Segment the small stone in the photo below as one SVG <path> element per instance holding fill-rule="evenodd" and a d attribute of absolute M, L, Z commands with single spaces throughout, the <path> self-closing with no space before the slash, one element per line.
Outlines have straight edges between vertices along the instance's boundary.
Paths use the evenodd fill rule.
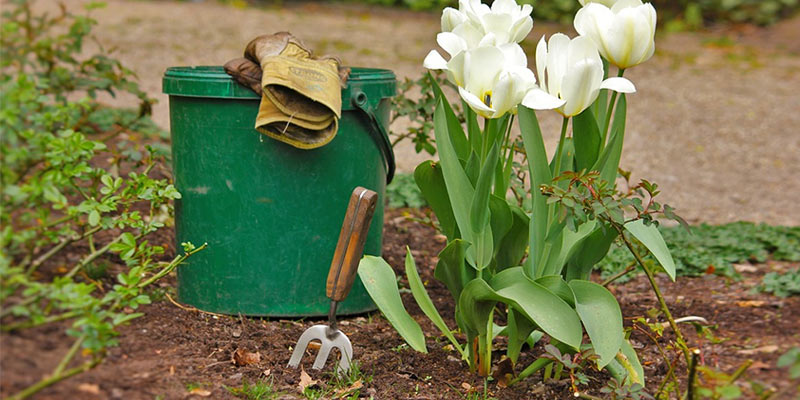
<path fill-rule="evenodd" d="M 232 332 L 232 336 L 235 338 L 239 338 L 240 337 L 242 333 L 241 329 L 234 329 Z"/>
<path fill-rule="evenodd" d="M 237 373 L 230 376 L 229 379 L 234 380 L 238 380 L 242 379 L 243 375 L 243 373 Z"/>

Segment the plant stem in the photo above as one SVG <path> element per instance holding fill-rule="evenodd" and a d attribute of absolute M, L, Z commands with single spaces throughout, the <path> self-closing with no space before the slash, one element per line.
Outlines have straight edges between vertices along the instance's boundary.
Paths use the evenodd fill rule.
<path fill-rule="evenodd" d="M 619 93 L 613 90 L 612 93 L 609 105 L 607 109 L 605 119 L 603 131 L 601 133 L 601 145 L 605 146 L 606 141 L 609 127 L 613 110 L 616 104 L 616 99 Z M 622 77 L 624 73 L 625 69 L 619 69 L 617 77 Z"/>
<path fill-rule="evenodd" d="M 610 277 L 604 281 L 601 285 L 605 287 L 606 287 L 618 279 L 634 270 L 636 266 L 636 262 L 633 262 L 627 266 L 624 270 Z"/>
<path fill-rule="evenodd" d="M 621 227 L 617 227 L 621 237 L 626 246 L 632 254 L 637 262 L 643 269 L 660 304 L 661 308 L 676 336 L 677 342 L 684 354 L 687 365 L 691 362 L 690 352 L 681 332 L 670 311 L 662 294 L 658 285 L 655 280 L 653 272 L 649 269 L 630 241 L 625 235 L 624 231 Z"/>
<path fill-rule="evenodd" d="M 64 277 L 68 278 L 72 277 L 85 266 L 93 261 L 97 258 L 105 253 L 109 250 L 112 245 L 116 243 L 122 239 L 122 233 L 110 242 L 101 248 L 90 254 L 73 267 Z M 145 235 L 141 234 L 136 237 L 136 241 Z"/>
<path fill-rule="evenodd" d="M 517 377 L 510 381 L 508 387 L 526 378 L 541 369 L 551 364 L 553 361 L 552 359 L 544 358 L 538 358 L 522 371 Z"/>
<path fill-rule="evenodd" d="M 553 178 L 558 177 L 561 173 L 561 162 L 563 150 L 563 146 L 565 141 L 567 128 L 568 127 L 569 117 L 564 117 L 562 123 L 562 127 L 559 141 L 555 158 L 555 163 L 553 171 Z"/>
<path fill-rule="evenodd" d="M 26 329 L 64 320 L 72 318 L 80 314 L 80 311 L 73 311 L 51 316 L 50 316 L 38 322 L 34 322 L 31 320 L 23 322 L 12 324 L 3 325 L 0 330 L 8 332 L 9 331 L 14 331 L 19 330 Z"/>
<path fill-rule="evenodd" d="M 732 384 L 742 376 L 749 368 L 753 363 L 753 360 L 747 360 L 732 374 L 728 382 L 730 384 Z"/>
<path fill-rule="evenodd" d="M 204 243 L 204 244 L 196 248 L 190 252 L 184 254 L 180 256 L 175 257 L 169 264 L 156 274 L 151 277 L 145 281 L 141 282 L 138 286 L 139 288 L 143 288 L 157 281 L 167 275 L 179 265 L 194 254 L 208 247 L 208 243 Z"/>
<path fill-rule="evenodd" d="M 694 387 L 696 382 L 696 378 L 697 360 L 700 353 L 699 349 L 695 349 L 691 354 L 691 358 L 689 363 L 689 367 L 687 395 L 687 400 L 695 400 L 694 391 Z"/>
<path fill-rule="evenodd" d="M 54 376 L 59 376 L 74 357 L 87 335 L 83 334 L 75 341 L 67 353 L 56 367 L 51 375 Z"/>
<path fill-rule="evenodd" d="M 8 398 L 7 400 L 21 400 L 29 397 L 43 389 L 61 381 L 83 372 L 90 370 L 101 362 L 103 358 L 95 358 L 90 361 L 88 361 L 81 365 L 70 369 L 61 373 L 60 375 L 51 375 L 50 377 L 43 379 L 35 384 L 28 387 Z"/>
<path fill-rule="evenodd" d="M 40 266 L 48 259 L 68 245 L 84 238 L 97 232 L 102 228 L 99 226 L 89 230 L 81 235 L 75 235 L 67 238 L 63 238 L 57 245 L 52 248 L 47 252 L 32 262 L 26 273 L 29 276 Z"/>

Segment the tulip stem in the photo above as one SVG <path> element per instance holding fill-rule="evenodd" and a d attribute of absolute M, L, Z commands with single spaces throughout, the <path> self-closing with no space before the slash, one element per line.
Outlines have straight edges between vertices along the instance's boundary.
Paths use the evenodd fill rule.
<path fill-rule="evenodd" d="M 567 128 L 569 121 L 569 117 L 564 117 L 563 120 L 561 132 L 556 154 L 555 159 L 555 164 L 553 168 L 553 178 L 558 177 L 561 173 L 561 162 L 563 150 L 563 146 L 565 141 Z"/>
<path fill-rule="evenodd" d="M 616 103 L 618 92 L 612 91 L 610 102 L 606 112 L 604 126 L 603 130 L 601 133 L 601 145 L 605 146 L 612 114 Z M 618 71 L 617 77 L 622 77 L 624 73 L 625 69 L 621 67 Z"/>

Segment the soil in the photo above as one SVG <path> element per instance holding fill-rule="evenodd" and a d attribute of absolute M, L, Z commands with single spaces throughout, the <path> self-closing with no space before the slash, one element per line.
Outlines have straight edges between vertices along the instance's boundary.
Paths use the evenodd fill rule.
<path fill-rule="evenodd" d="M 77 396 L 82 399 L 134 399 L 235 398 L 225 387 L 239 387 L 245 382 L 269 381 L 289 399 L 303 398 L 300 394 L 301 371 L 286 367 L 293 346 L 304 330 L 322 320 L 276 320 L 213 315 L 183 307 L 164 299 L 139 310 L 146 314 L 122 329 L 119 346 L 112 349 L 103 365 L 43 391 L 35 399 L 61 399 Z M 799 383 L 788 381 L 786 371 L 776 367 L 776 358 L 800 342 L 800 297 L 783 299 L 750 291 L 767 271 L 794 268 L 798 265 L 771 262 L 744 268 L 743 280 L 733 281 L 713 276 L 692 279 L 680 278 L 675 284 L 660 278 L 659 282 L 676 317 L 699 316 L 708 320 L 713 337 L 697 336 L 688 324 L 683 329 L 690 343 L 702 351 L 702 364 L 731 374 L 748 359 L 754 362 L 741 382 L 756 381 L 781 391 Z M 408 294 L 402 297 L 412 317 L 422 326 L 430 353 L 422 355 L 407 347 L 388 322 L 378 312 L 341 319 L 341 328 L 353 344 L 355 357 L 363 374 L 361 397 L 381 399 L 459 399 L 471 392 L 483 393 L 483 380 L 468 370 Z M 432 277 L 437 255 L 445 243 L 435 230 L 412 219 L 425 217 L 417 210 L 390 210 L 385 219 L 383 255 L 401 277 L 406 245 L 410 247 L 432 299 L 451 328 L 454 303 L 445 287 Z M 71 343 L 64 333 L 65 326 L 58 325 L 2 335 L 0 394 L 5 396 L 30 384 L 50 372 Z M 567 379 L 542 383 L 540 373 L 509 388 L 490 381 L 487 392 L 498 399 L 565 399 L 573 396 Z M 640 277 L 611 288 L 620 302 L 627 327 L 635 318 L 644 317 L 657 305 L 646 280 Z M 669 367 L 651 340 L 639 329 L 631 335 L 643 363 L 650 390 L 663 380 Z M 322 372 L 310 368 L 314 358 L 313 349 L 303 357 L 302 367 L 317 383 L 319 390 L 332 390 L 331 360 Z M 589 369 L 590 383 L 581 389 L 600 396 L 599 388 L 605 384 L 609 376 Z M 260 354 L 260 361 L 239 367 L 232 362 L 236 351 Z M 523 351 L 516 373 L 542 352 L 542 344 Z M 498 341 L 494 356 L 499 359 L 505 348 Z M 663 347 L 672 336 L 668 331 L 659 342 Z M 169 294 L 172 281 L 162 282 Z M 408 287 L 402 278 L 399 286 Z M 670 352 L 670 360 L 678 356 Z"/>

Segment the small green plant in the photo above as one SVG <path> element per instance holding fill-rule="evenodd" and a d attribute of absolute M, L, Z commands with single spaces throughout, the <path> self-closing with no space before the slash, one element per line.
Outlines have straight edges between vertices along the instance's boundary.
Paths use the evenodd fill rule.
<path fill-rule="evenodd" d="M 93 368 L 104 360 L 108 348 L 117 344 L 118 327 L 142 315 L 138 306 L 150 303 L 149 288 L 192 255 L 206 247 L 184 242 L 173 259 L 165 258 L 168 243 L 150 243 L 150 235 L 171 223 L 173 200 L 182 197 L 169 180 L 156 176 L 154 169 L 164 160 L 153 147 L 116 145 L 108 141 L 120 133 L 154 126 L 148 117 L 151 101 L 137 86 L 132 72 L 104 53 L 83 57 L 83 46 L 96 22 L 87 16 L 74 15 L 62 6 L 60 15 L 35 15 L 29 1 L 15 1 L 2 12 L 2 53 L 0 57 L 0 90 L 3 94 L 0 123 L 3 139 L 0 143 L 2 190 L 0 194 L 0 315 L 3 331 L 18 331 L 69 320 L 66 332 L 75 341 L 52 372 L 40 381 L 9 397 L 20 400 L 60 381 Z M 142 102 L 136 113 L 109 112 L 96 99 L 98 92 L 135 94 Z M 99 7 L 101 3 L 89 3 L 87 9 Z"/>
<path fill-rule="evenodd" d="M 796 379 L 800 378 L 800 347 L 793 347 L 785 353 L 778 359 L 777 364 L 778 368 L 787 368 L 790 379 Z"/>
<path fill-rule="evenodd" d="M 775 272 L 767 273 L 763 278 L 761 285 L 760 284 L 756 290 L 767 293 L 771 293 L 779 297 L 785 297 L 797 295 L 800 295 L 800 268 L 788 271 L 782 274 Z"/>
<path fill-rule="evenodd" d="M 276 399 L 285 394 L 275 390 L 273 380 L 265 381 L 257 381 L 251 384 L 247 379 L 243 379 L 241 387 L 230 387 L 224 386 L 227 391 L 236 397 L 248 400 L 271 400 Z"/>
<path fill-rule="evenodd" d="M 333 399 L 341 399 L 356 400 L 360 398 L 362 388 L 366 385 L 372 382 L 373 376 L 362 371 L 359 363 L 355 359 L 346 374 L 342 375 L 332 372 L 326 374 L 327 380 L 317 385 L 308 386 L 303 389 L 303 396 L 307 399 L 311 400 L 332 398 Z"/>
<path fill-rule="evenodd" d="M 415 80 L 406 78 L 399 85 L 399 92 L 393 99 L 393 113 L 391 122 L 400 119 L 407 119 L 408 127 L 404 133 L 392 133 L 392 147 L 405 140 L 411 140 L 414 144 L 414 148 L 417 153 L 425 152 L 431 155 L 437 154 L 433 136 L 433 116 L 437 101 L 433 87 L 435 85 L 449 87 L 454 87 L 441 73 L 427 73 Z M 463 115 L 460 109 L 455 110 L 463 122 Z"/>
<path fill-rule="evenodd" d="M 387 205 L 391 208 L 399 208 L 403 207 L 418 208 L 425 207 L 427 203 L 421 193 L 415 182 L 412 174 L 400 173 L 395 175 L 393 180 L 386 188 Z"/>

